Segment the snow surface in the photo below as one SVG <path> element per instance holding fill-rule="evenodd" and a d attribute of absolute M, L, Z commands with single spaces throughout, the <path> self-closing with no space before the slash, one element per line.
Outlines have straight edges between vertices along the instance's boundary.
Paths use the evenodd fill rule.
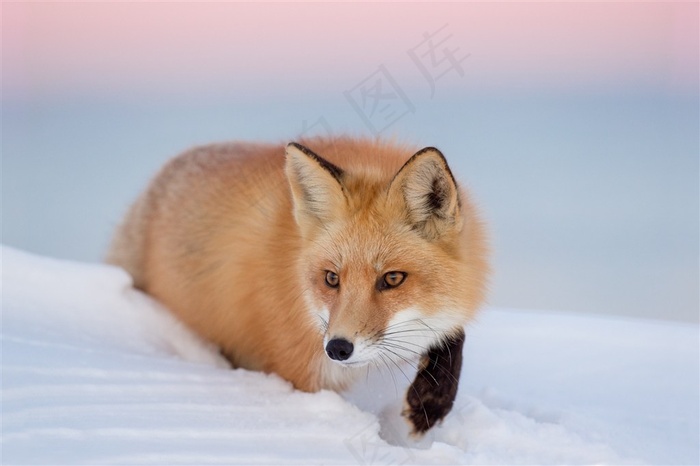
<path fill-rule="evenodd" d="M 371 373 L 349 393 L 320 392 L 312 394 L 300 392 L 275 375 L 230 369 L 213 348 L 194 336 L 157 303 L 131 288 L 129 276 L 117 268 L 49 259 L 2 247 L 2 463 L 83 464 L 495 464 L 608 463 L 698 464 L 699 368 L 698 325 L 568 314 L 488 310 L 467 330 L 461 386 L 453 412 L 421 442 L 410 439 L 399 413 L 411 367 L 391 373 Z"/>

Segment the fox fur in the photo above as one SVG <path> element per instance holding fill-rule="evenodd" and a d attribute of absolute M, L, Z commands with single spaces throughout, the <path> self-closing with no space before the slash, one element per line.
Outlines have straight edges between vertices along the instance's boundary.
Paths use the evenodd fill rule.
<path fill-rule="evenodd" d="M 458 186 L 443 155 L 435 148 L 421 149 L 372 140 L 337 137 L 308 139 L 286 145 L 235 142 L 197 147 L 169 160 L 130 209 L 113 240 L 106 260 L 129 271 L 136 287 L 152 295 L 201 336 L 219 346 L 234 367 L 277 373 L 302 391 L 343 390 L 370 364 L 379 367 L 415 360 L 425 370 L 434 352 L 463 337 L 462 330 L 484 301 L 489 266 L 485 230 L 468 193 Z M 347 360 L 331 360 L 328 344 L 332 340 L 350 342 L 354 350 Z M 432 394 L 419 395 L 414 410 L 424 409 Z M 447 413 L 439 413 L 422 428 L 412 421 L 416 431 L 425 430 Z M 445 394 L 450 409 L 454 393 Z M 461 351 L 461 341 L 451 351 Z"/>

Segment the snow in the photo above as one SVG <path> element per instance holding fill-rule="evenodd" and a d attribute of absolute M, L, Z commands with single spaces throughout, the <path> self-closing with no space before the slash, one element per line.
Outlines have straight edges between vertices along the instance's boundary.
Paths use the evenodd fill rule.
<path fill-rule="evenodd" d="M 372 372 L 347 394 L 295 392 L 288 383 L 274 375 L 230 369 L 211 346 L 197 338 L 152 299 L 132 289 L 127 274 L 110 266 L 54 260 L 2 247 L 2 464 L 535 464 L 623 464 L 627 463 L 698 464 L 699 362 L 698 325 L 559 313 L 488 309 L 467 330 L 461 386 L 453 412 L 421 441 L 410 439 L 399 413 L 411 367 L 390 373 Z"/>

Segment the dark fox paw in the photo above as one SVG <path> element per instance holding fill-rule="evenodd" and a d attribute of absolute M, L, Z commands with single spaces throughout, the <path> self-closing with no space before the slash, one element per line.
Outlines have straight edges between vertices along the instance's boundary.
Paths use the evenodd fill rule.
<path fill-rule="evenodd" d="M 409 423 L 414 436 L 421 436 L 432 427 L 441 421 L 452 409 L 457 392 L 462 362 L 462 349 L 465 336 L 462 328 L 443 343 L 430 348 L 426 354 L 422 356 L 418 372 L 414 381 L 408 389 L 406 396 L 406 405 L 402 413 Z"/>

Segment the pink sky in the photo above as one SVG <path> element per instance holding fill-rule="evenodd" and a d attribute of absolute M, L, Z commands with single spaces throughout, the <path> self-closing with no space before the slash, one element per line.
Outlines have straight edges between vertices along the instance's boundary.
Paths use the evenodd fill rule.
<path fill-rule="evenodd" d="M 411 86 L 422 79 L 406 52 L 421 42 L 424 34 L 447 24 L 450 45 L 469 55 L 464 64 L 467 84 L 474 90 L 529 89 L 596 89 L 620 86 L 639 86 L 679 92 L 698 90 L 698 3 L 446 3 L 381 4 L 257 3 L 2 3 L 3 95 L 42 95 L 66 92 L 136 92 L 155 93 L 245 90 L 256 93 L 271 89 L 281 92 L 348 88 L 382 65 Z"/>

